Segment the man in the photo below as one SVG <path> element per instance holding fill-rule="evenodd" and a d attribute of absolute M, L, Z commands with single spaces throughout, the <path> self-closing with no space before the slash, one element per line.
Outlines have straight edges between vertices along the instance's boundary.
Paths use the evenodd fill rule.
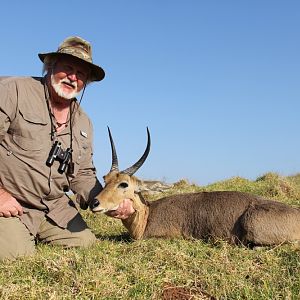
<path fill-rule="evenodd" d="M 33 254 L 35 250 L 35 245 L 37 241 L 66 247 L 89 246 L 95 241 L 95 237 L 82 218 L 73 202 L 68 197 L 66 192 L 71 191 L 76 195 L 76 200 L 82 209 L 87 209 L 90 201 L 101 191 L 102 187 L 96 176 L 96 172 L 92 159 L 92 126 L 90 120 L 81 108 L 76 98 L 81 92 L 81 100 L 87 83 L 101 80 L 105 77 L 104 69 L 92 63 L 91 44 L 80 37 L 69 37 L 63 41 L 56 52 L 38 54 L 44 65 L 45 76 L 41 78 L 27 77 L 3 77 L 0 81 L 0 260 Z M 124 200 L 115 213 L 115 217 L 125 219 L 134 212 L 130 200 Z"/>

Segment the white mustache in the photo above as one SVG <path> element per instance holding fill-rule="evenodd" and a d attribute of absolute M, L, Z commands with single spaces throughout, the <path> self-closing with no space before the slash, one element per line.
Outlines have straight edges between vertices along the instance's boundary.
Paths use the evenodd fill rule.
<path fill-rule="evenodd" d="M 57 94 L 61 97 L 67 99 L 71 99 L 76 97 L 79 93 L 78 91 L 77 93 L 77 82 L 70 81 L 68 78 L 63 79 L 56 83 L 55 82 L 53 74 L 51 74 L 51 82 L 52 86 Z M 74 91 L 70 93 L 64 93 L 62 89 L 61 88 L 61 84 L 67 84 L 73 88 L 74 88 Z"/>
<path fill-rule="evenodd" d="M 64 83 L 70 85 L 74 88 L 77 89 L 77 82 L 73 82 L 70 80 L 68 80 L 64 79 L 59 82 L 60 83 Z"/>

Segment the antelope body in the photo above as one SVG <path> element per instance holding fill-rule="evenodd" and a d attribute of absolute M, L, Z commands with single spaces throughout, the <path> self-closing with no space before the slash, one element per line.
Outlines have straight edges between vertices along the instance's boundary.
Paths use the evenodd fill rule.
<path fill-rule="evenodd" d="M 111 211 L 115 210 L 124 199 L 128 198 L 132 200 L 135 213 L 127 219 L 122 221 L 132 237 L 136 239 L 155 237 L 178 237 L 202 239 L 223 239 L 231 243 L 255 246 L 280 244 L 287 241 L 300 241 L 300 213 L 299 209 L 277 201 L 268 200 L 261 197 L 246 193 L 231 191 L 205 192 L 174 195 L 149 202 L 144 200 L 140 192 L 143 190 L 143 183 L 133 175 L 146 159 L 150 149 L 150 137 L 148 129 L 148 142 L 146 150 L 138 162 L 131 167 L 123 171 L 119 171 L 116 153 L 110 130 L 109 133 L 112 150 L 113 163 L 110 171 L 104 178 L 105 184 L 104 188 L 96 198 L 95 202 L 91 204 L 92 211 L 106 213 L 108 216 Z"/>

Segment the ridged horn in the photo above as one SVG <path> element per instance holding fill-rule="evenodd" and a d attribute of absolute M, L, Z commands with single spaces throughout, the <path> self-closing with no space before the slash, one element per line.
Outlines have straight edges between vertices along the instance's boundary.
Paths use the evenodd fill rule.
<path fill-rule="evenodd" d="M 151 143 L 150 135 L 148 127 L 147 128 L 147 145 L 145 150 L 142 156 L 135 164 L 128 168 L 123 171 L 121 171 L 121 173 L 130 175 L 131 176 L 142 166 L 146 159 L 150 151 L 150 147 Z"/>
<path fill-rule="evenodd" d="M 111 133 L 110 129 L 111 128 L 107 127 L 108 129 L 109 137 L 111 146 L 112 156 L 112 163 L 111 167 L 110 172 L 115 171 L 119 171 L 118 162 L 118 160 L 116 152 L 115 147 Z"/>

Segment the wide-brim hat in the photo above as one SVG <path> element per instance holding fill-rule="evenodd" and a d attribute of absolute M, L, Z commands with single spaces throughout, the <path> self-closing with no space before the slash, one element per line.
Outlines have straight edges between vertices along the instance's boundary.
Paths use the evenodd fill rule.
<path fill-rule="evenodd" d="M 91 71 L 89 81 L 101 81 L 105 77 L 105 73 L 103 69 L 99 66 L 93 63 L 92 58 L 92 53 L 91 44 L 85 40 L 80 37 L 75 36 L 73 37 L 69 37 L 64 40 L 59 46 L 56 52 L 43 53 L 39 53 L 38 55 L 41 61 L 44 62 L 45 58 L 51 56 L 53 57 L 58 56 L 63 56 L 65 55 L 74 57 L 87 64 Z"/>

